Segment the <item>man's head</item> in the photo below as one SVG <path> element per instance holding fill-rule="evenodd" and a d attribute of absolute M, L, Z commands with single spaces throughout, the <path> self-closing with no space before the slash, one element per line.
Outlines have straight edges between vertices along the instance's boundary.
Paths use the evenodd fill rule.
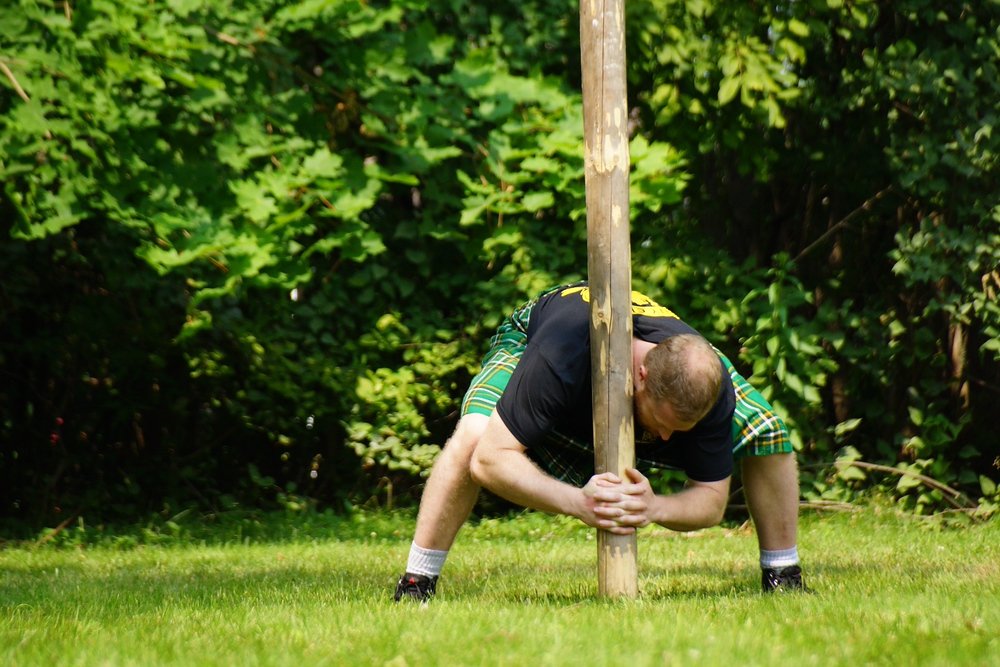
<path fill-rule="evenodd" d="M 719 358 L 709 343 L 699 335 L 684 334 L 667 338 L 648 351 L 639 366 L 635 399 L 638 418 L 643 426 L 666 441 L 672 432 L 689 430 L 708 413 L 717 400 L 722 378 Z"/>

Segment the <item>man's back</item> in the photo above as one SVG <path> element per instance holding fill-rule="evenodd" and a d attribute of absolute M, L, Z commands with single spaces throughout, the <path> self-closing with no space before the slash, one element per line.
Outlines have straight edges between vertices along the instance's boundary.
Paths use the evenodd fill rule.
<path fill-rule="evenodd" d="M 543 295 L 532 307 L 527 332 L 527 345 L 497 407 L 501 418 L 517 439 L 529 449 L 545 450 L 554 438 L 562 444 L 573 443 L 581 457 L 592 456 L 591 368 L 589 342 L 589 288 L 582 283 L 555 289 Z M 675 433 L 667 443 L 637 428 L 637 457 L 654 465 L 682 468 L 694 479 L 709 481 L 726 477 L 732 470 L 732 438 L 731 421 L 735 399 L 730 378 L 720 360 L 719 371 L 722 384 L 713 409 L 691 431 Z M 655 344 L 673 336 L 699 333 L 668 310 L 639 293 L 633 292 L 633 324 L 635 337 Z"/>

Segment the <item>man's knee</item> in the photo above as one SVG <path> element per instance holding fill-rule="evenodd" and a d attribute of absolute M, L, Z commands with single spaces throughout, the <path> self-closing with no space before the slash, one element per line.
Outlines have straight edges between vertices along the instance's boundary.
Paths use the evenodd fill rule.
<path fill-rule="evenodd" d="M 465 469 L 469 468 L 472 456 L 486 427 L 489 417 L 479 414 L 472 413 L 463 416 L 459 421 L 454 432 L 446 443 L 438 461 L 444 460 L 450 465 L 455 465 Z"/>
<path fill-rule="evenodd" d="M 769 454 L 761 456 L 746 456 L 741 461 L 741 467 L 744 475 L 748 474 L 782 475 L 791 475 L 797 477 L 797 460 L 794 452 Z"/>

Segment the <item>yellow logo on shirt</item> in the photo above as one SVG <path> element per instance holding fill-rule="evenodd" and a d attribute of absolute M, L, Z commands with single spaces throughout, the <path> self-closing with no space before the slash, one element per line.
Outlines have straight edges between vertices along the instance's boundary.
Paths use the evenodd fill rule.
<path fill-rule="evenodd" d="M 636 291 L 631 291 L 632 307 L 632 314 L 650 317 L 661 317 L 679 319 L 677 315 L 670 310 L 658 304 L 648 297 Z M 582 300 L 586 303 L 590 303 L 590 289 L 586 286 L 577 286 L 565 289 L 560 294 L 564 297 L 579 294 Z"/>

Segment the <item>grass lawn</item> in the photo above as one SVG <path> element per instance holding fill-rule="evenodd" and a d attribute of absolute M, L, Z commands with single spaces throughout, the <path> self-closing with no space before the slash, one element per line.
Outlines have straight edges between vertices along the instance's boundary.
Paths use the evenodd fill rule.
<path fill-rule="evenodd" d="M 466 527 L 450 557 L 435 601 L 428 605 L 391 603 L 391 590 L 406 560 L 413 518 L 400 515 L 362 515 L 352 519 L 289 523 L 268 535 L 187 532 L 152 545 L 148 539 L 104 537 L 87 545 L 8 546 L 0 550 L 0 665 L 628 665 L 1000 665 L 1000 520 L 956 529 L 886 511 L 868 510 L 854 514 L 804 515 L 800 547 L 812 595 L 761 595 L 755 538 L 751 530 L 718 528 L 687 536 L 649 528 L 639 535 L 640 599 L 612 602 L 596 598 L 596 547 L 592 532 L 563 519 L 529 513 L 512 520 L 490 520 Z"/>

